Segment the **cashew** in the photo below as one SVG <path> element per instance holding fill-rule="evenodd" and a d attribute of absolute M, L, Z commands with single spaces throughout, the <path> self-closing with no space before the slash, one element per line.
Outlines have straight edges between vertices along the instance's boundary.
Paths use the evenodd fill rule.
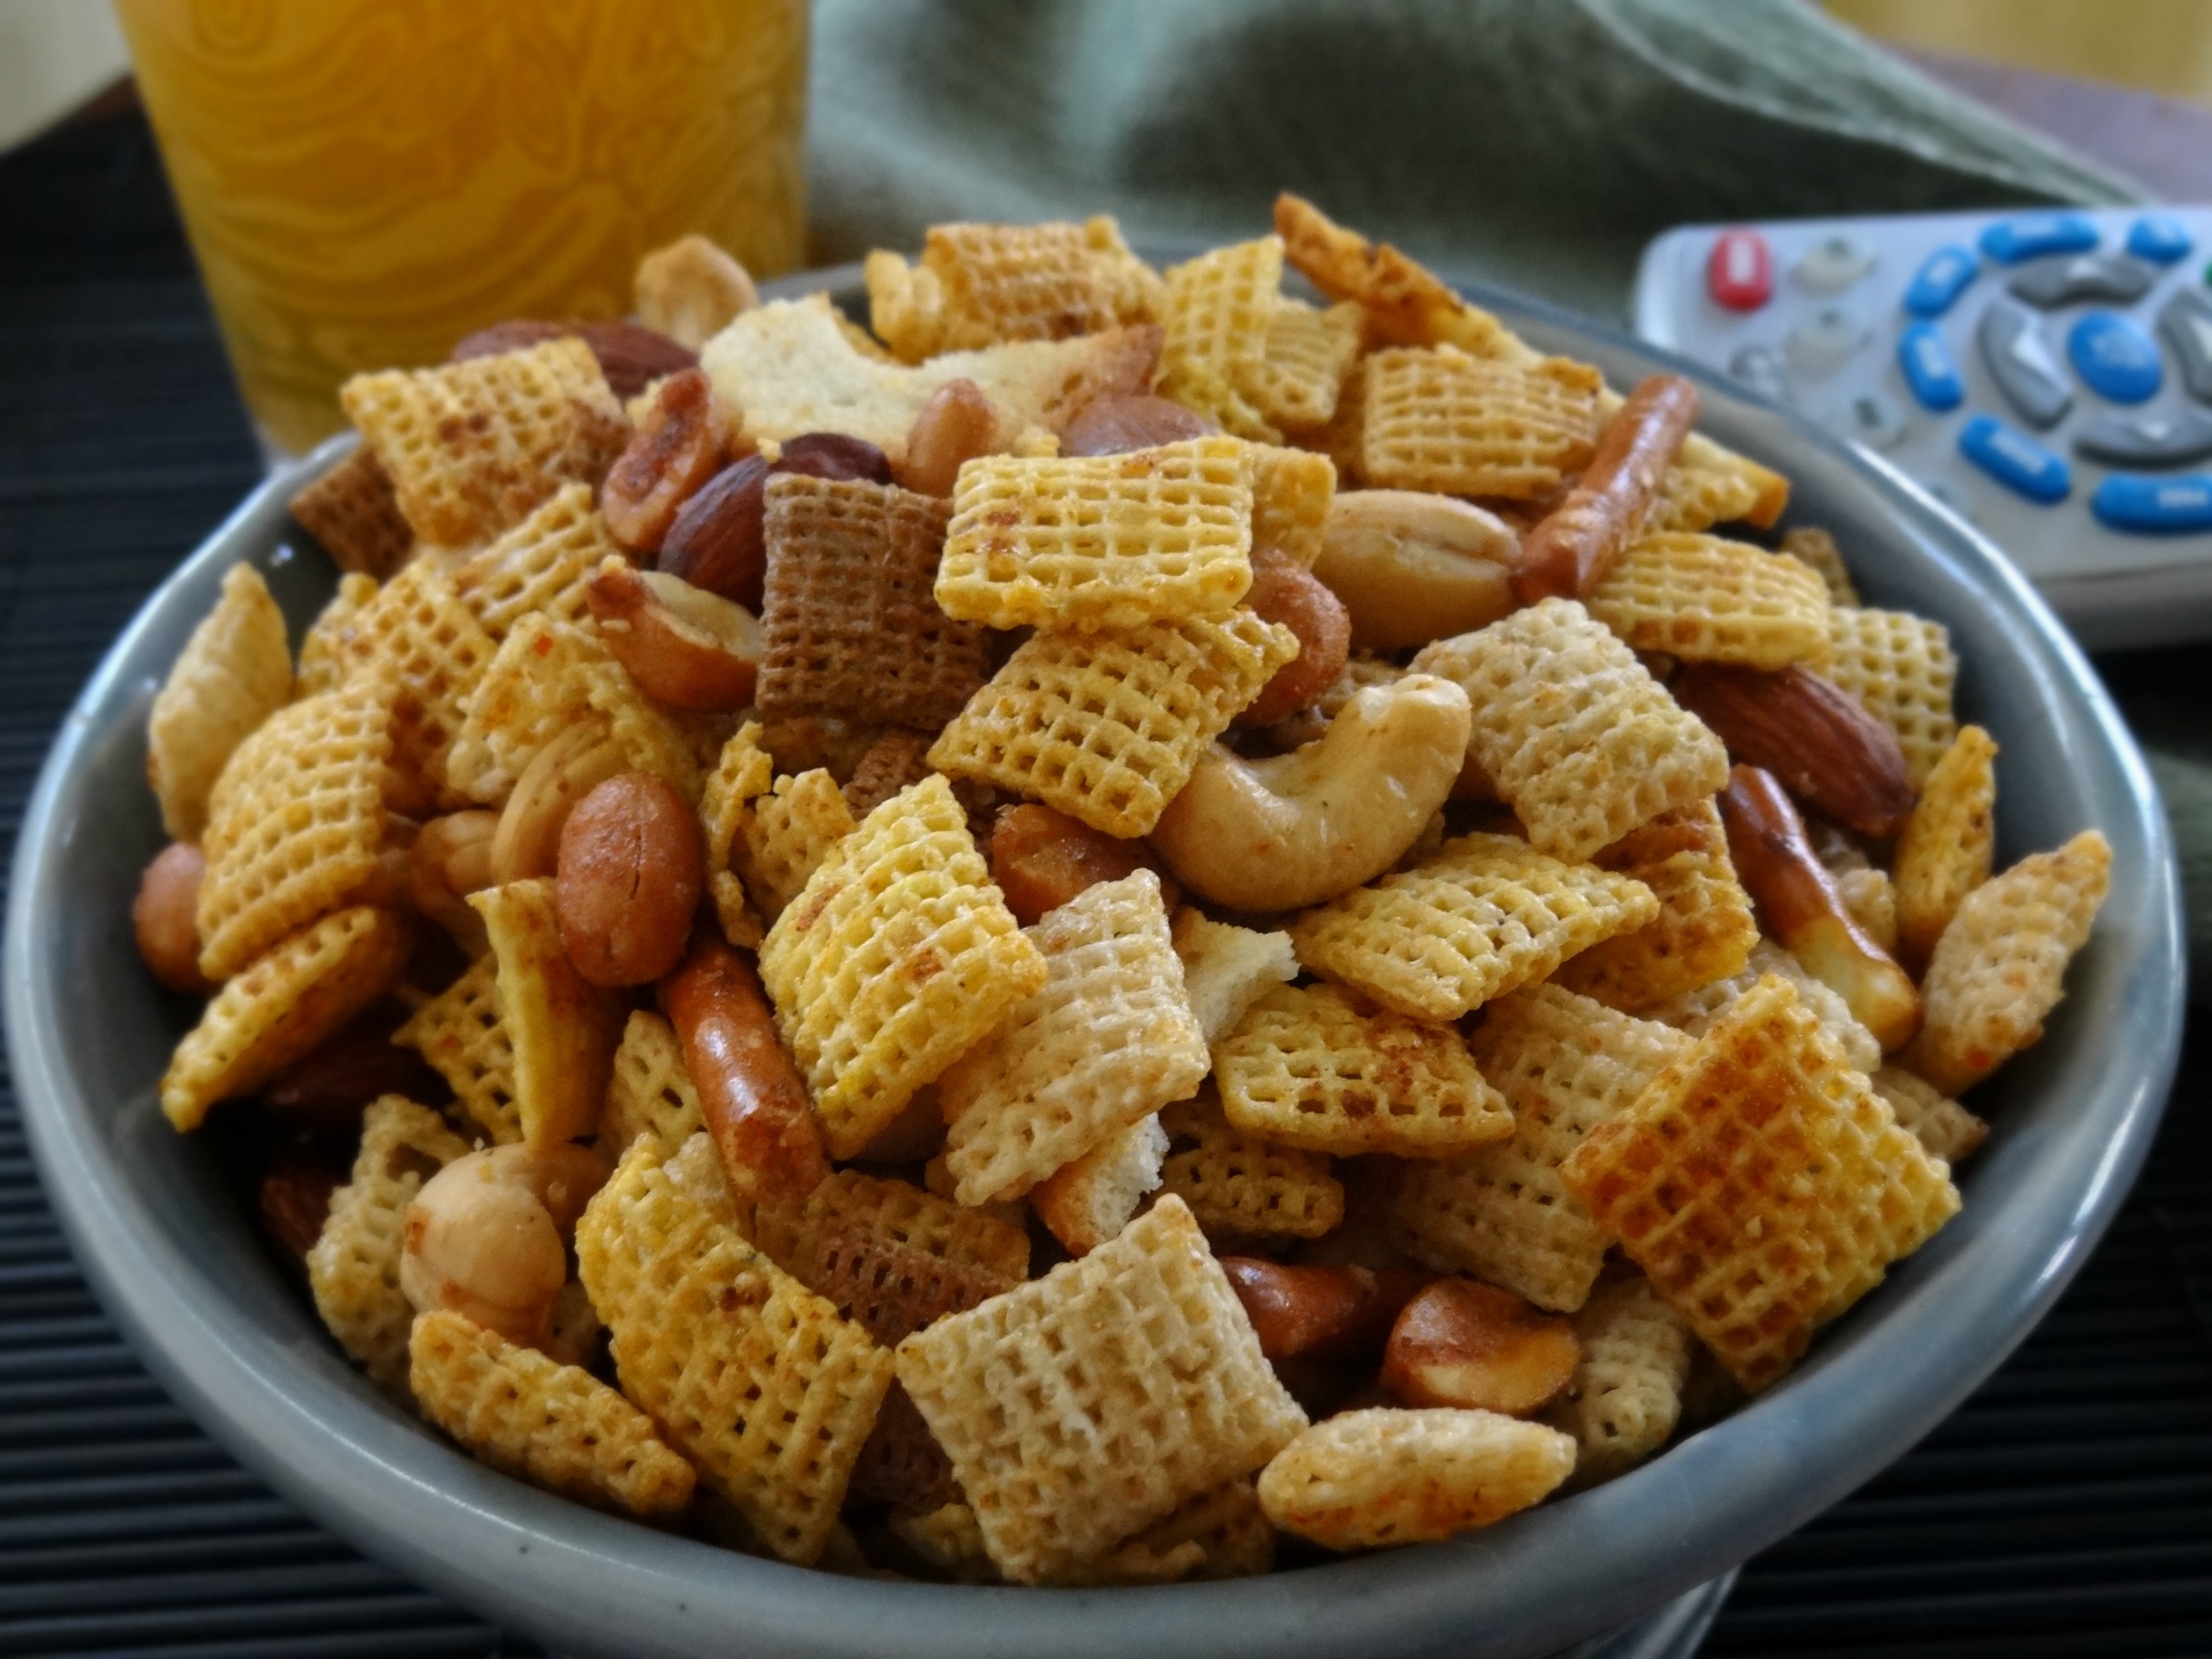
<path fill-rule="evenodd" d="M 1168 805 L 1151 842 L 1186 889 L 1234 909 L 1261 913 L 1303 908 L 1347 891 L 1387 870 L 1415 842 L 1459 777 L 1471 720 L 1469 700 L 1458 684 L 1429 674 L 1413 674 L 1360 692 L 1341 710 L 1322 738 L 1286 756 L 1248 762 L 1218 744 L 1199 763 L 1185 788 Z"/>
<path fill-rule="evenodd" d="M 533 1346 L 546 1337 L 568 1270 L 564 1238 L 608 1172 L 599 1157 L 582 1146 L 562 1145 L 540 1156 L 518 1144 L 485 1149 L 457 1159 L 425 1183 L 405 1212 L 399 1288 L 417 1312 L 452 1310 L 517 1343 Z"/>
<path fill-rule="evenodd" d="M 1413 647 L 1486 626 L 1515 608 L 1510 576 L 1520 547 L 1512 530 L 1493 514 L 1455 498 L 1425 492 L 1374 489 L 1341 492 L 1332 501 L 1314 574 L 1336 593 L 1351 613 L 1352 644 L 1356 650 L 1391 650 Z"/>
<path fill-rule="evenodd" d="M 569 726 L 556 732 L 525 769 L 500 816 L 489 850 L 491 885 L 501 885 L 556 872 L 559 836 L 574 805 L 595 786 L 628 768 L 626 755 L 603 721 L 594 720 Z"/>

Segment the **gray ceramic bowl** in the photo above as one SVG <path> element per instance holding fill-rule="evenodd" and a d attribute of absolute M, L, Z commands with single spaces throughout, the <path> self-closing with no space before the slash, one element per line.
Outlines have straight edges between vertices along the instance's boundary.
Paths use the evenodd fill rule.
<path fill-rule="evenodd" d="M 2017 1344 L 2080 1266 L 2119 1202 L 2150 1141 L 2179 1049 L 2184 975 L 2174 858 L 2153 785 L 2109 698 L 2051 614 L 1989 545 L 1880 463 L 1680 362 L 1508 295 L 1476 293 L 1536 343 L 1596 362 L 1619 385 L 1663 366 L 1705 383 L 1707 431 L 1791 476 L 1794 520 L 1829 526 L 1850 554 L 1869 599 L 1947 622 L 1964 664 L 1958 702 L 2003 744 L 2001 860 L 2098 826 L 2115 848 L 2112 893 L 2044 1043 L 1978 1099 L 1997 1127 L 1964 1176 L 1965 1212 L 1821 1340 L 1799 1370 L 1743 1411 L 1617 1481 L 1461 1540 L 1241 1583 L 1099 1593 L 967 1589 L 841 1580 L 718 1551 L 551 1498 L 477 1465 L 383 1401 L 341 1357 L 225 1194 L 203 1146 L 167 1129 L 153 1091 L 185 1012 L 155 989 L 135 958 L 126 911 L 138 872 L 162 840 L 143 776 L 143 725 L 151 694 L 234 561 L 263 566 L 296 629 L 330 591 L 331 571 L 312 548 L 293 556 L 283 503 L 300 471 L 257 491 L 148 603 L 88 686 L 50 755 L 21 834 L 5 943 L 6 1017 L 31 1142 L 55 1206 L 105 1303 L 162 1382 L 250 1468 L 360 1547 L 485 1614 L 576 1654 L 641 1659 L 745 1652 L 927 1659 L 1219 1656 L 1537 1655 L 1623 1624 L 1713 1578 L 1856 1486 L 1920 1438 Z"/>

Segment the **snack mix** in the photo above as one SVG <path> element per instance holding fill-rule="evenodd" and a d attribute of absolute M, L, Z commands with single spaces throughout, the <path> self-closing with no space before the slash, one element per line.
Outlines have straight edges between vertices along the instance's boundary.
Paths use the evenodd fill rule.
<path fill-rule="evenodd" d="M 235 568 L 152 708 L 148 770 L 169 834 L 133 914 L 161 983 L 205 1001 L 160 1089 L 171 1122 L 214 1137 L 336 1339 L 379 1388 L 490 1466 L 574 1499 L 784 1561 L 884 1577 L 1091 1587 L 1227 1577 L 1453 1534 L 1634 1469 L 1686 1425 L 1783 1379 L 1814 1339 L 1958 1211 L 1952 1168 L 1986 1133 L 1960 1096 L 2039 1036 L 2107 889 L 2110 849 L 2094 830 L 1993 872 L 1996 744 L 1953 714 L 1956 661 L 1941 624 L 1864 603 L 1832 537 L 1781 526 L 1788 481 L 1696 433 L 1696 389 L 1673 375 L 1615 391 L 1589 365 L 1539 353 L 1413 261 L 1284 196 L 1272 234 L 1155 272 L 1111 222 L 936 227 L 920 259 L 869 258 L 867 327 L 820 295 L 762 304 L 716 260 L 648 258 L 640 310 L 684 329 L 507 323 L 464 341 L 447 365 L 357 376 L 343 396 L 362 441 L 294 507 L 346 575 L 295 653 L 261 574 Z"/>

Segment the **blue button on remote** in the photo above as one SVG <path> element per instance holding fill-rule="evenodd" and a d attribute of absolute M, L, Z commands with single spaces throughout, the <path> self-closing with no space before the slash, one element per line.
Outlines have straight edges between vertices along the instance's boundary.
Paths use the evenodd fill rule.
<path fill-rule="evenodd" d="M 1899 367 L 1916 399 L 1929 412 L 1941 413 L 1957 408 L 1964 399 L 1964 381 L 1954 359 L 1940 331 L 1931 322 L 1921 321 L 1907 325 L 1900 337 L 1897 352 Z"/>
<path fill-rule="evenodd" d="M 1976 415 L 1968 419 L 1960 429 L 1958 442 L 1961 454 L 1989 475 L 2029 501 L 2048 506 L 2063 501 L 2070 491 L 2070 468 L 2063 458 L 1990 416 Z"/>
<path fill-rule="evenodd" d="M 2094 311 L 2081 317 L 2068 333 L 2068 357 L 2082 380 L 2096 393 L 2117 404 L 2139 404 L 2154 396 L 2162 384 L 2162 370 L 2157 349 L 2147 334 L 2130 321 L 2111 312 Z"/>
<path fill-rule="evenodd" d="M 2006 265 L 2043 255 L 2085 252 L 2096 247 L 2100 237 L 2092 222 L 2072 213 L 2039 213 L 2017 216 L 1988 226 L 1978 239 L 1981 250 L 1990 257 Z"/>
<path fill-rule="evenodd" d="M 1947 312 L 1978 273 L 1978 260 L 1971 251 L 1956 244 L 1939 248 L 1923 263 L 1903 296 L 1903 307 L 1913 316 L 1933 319 Z"/>
<path fill-rule="evenodd" d="M 2110 528 L 2141 534 L 2186 534 L 2212 529 L 2212 476 L 2203 473 L 2160 478 L 2124 474 L 2108 475 L 2094 493 L 2091 507 L 2096 518 Z"/>
<path fill-rule="evenodd" d="M 2162 264 L 2170 264 L 2186 256 L 2194 246 L 2191 237 L 2179 221 L 2166 215 L 2148 215 L 2137 220 L 2131 228 L 2126 243 L 2127 251 L 2139 258 Z"/>

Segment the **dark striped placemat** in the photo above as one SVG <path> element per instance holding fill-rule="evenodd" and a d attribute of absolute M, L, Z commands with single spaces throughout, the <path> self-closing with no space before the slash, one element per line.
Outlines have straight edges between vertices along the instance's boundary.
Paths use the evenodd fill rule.
<path fill-rule="evenodd" d="M 2191 1060 L 2143 1182 L 2081 1278 L 2021 1353 L 1923 1445 L 1858 1494 L 1748 1565 L 1708 1644 L 1711 1654 L 1940 1659 L 2212 1654 L 2212 1139 L 2198 1122 L 2212 1079 Z M 255 459 L 142 123 L 122 118 L 53 136 L 0 163 L 0 859 L 10 853 L 24 801 L 56 724 L 106 646 L 151 588 L 257 479 Z M 38 1190 L 4 1070 L 0 1070 L 0 1652 L 118 1656 L 270 1655 L 292 1659 L 480 1658 L 538 1652 L 370 1563 L 275 1497 L 197 1431 L 135 1362 L 89 1297 Z"/>

